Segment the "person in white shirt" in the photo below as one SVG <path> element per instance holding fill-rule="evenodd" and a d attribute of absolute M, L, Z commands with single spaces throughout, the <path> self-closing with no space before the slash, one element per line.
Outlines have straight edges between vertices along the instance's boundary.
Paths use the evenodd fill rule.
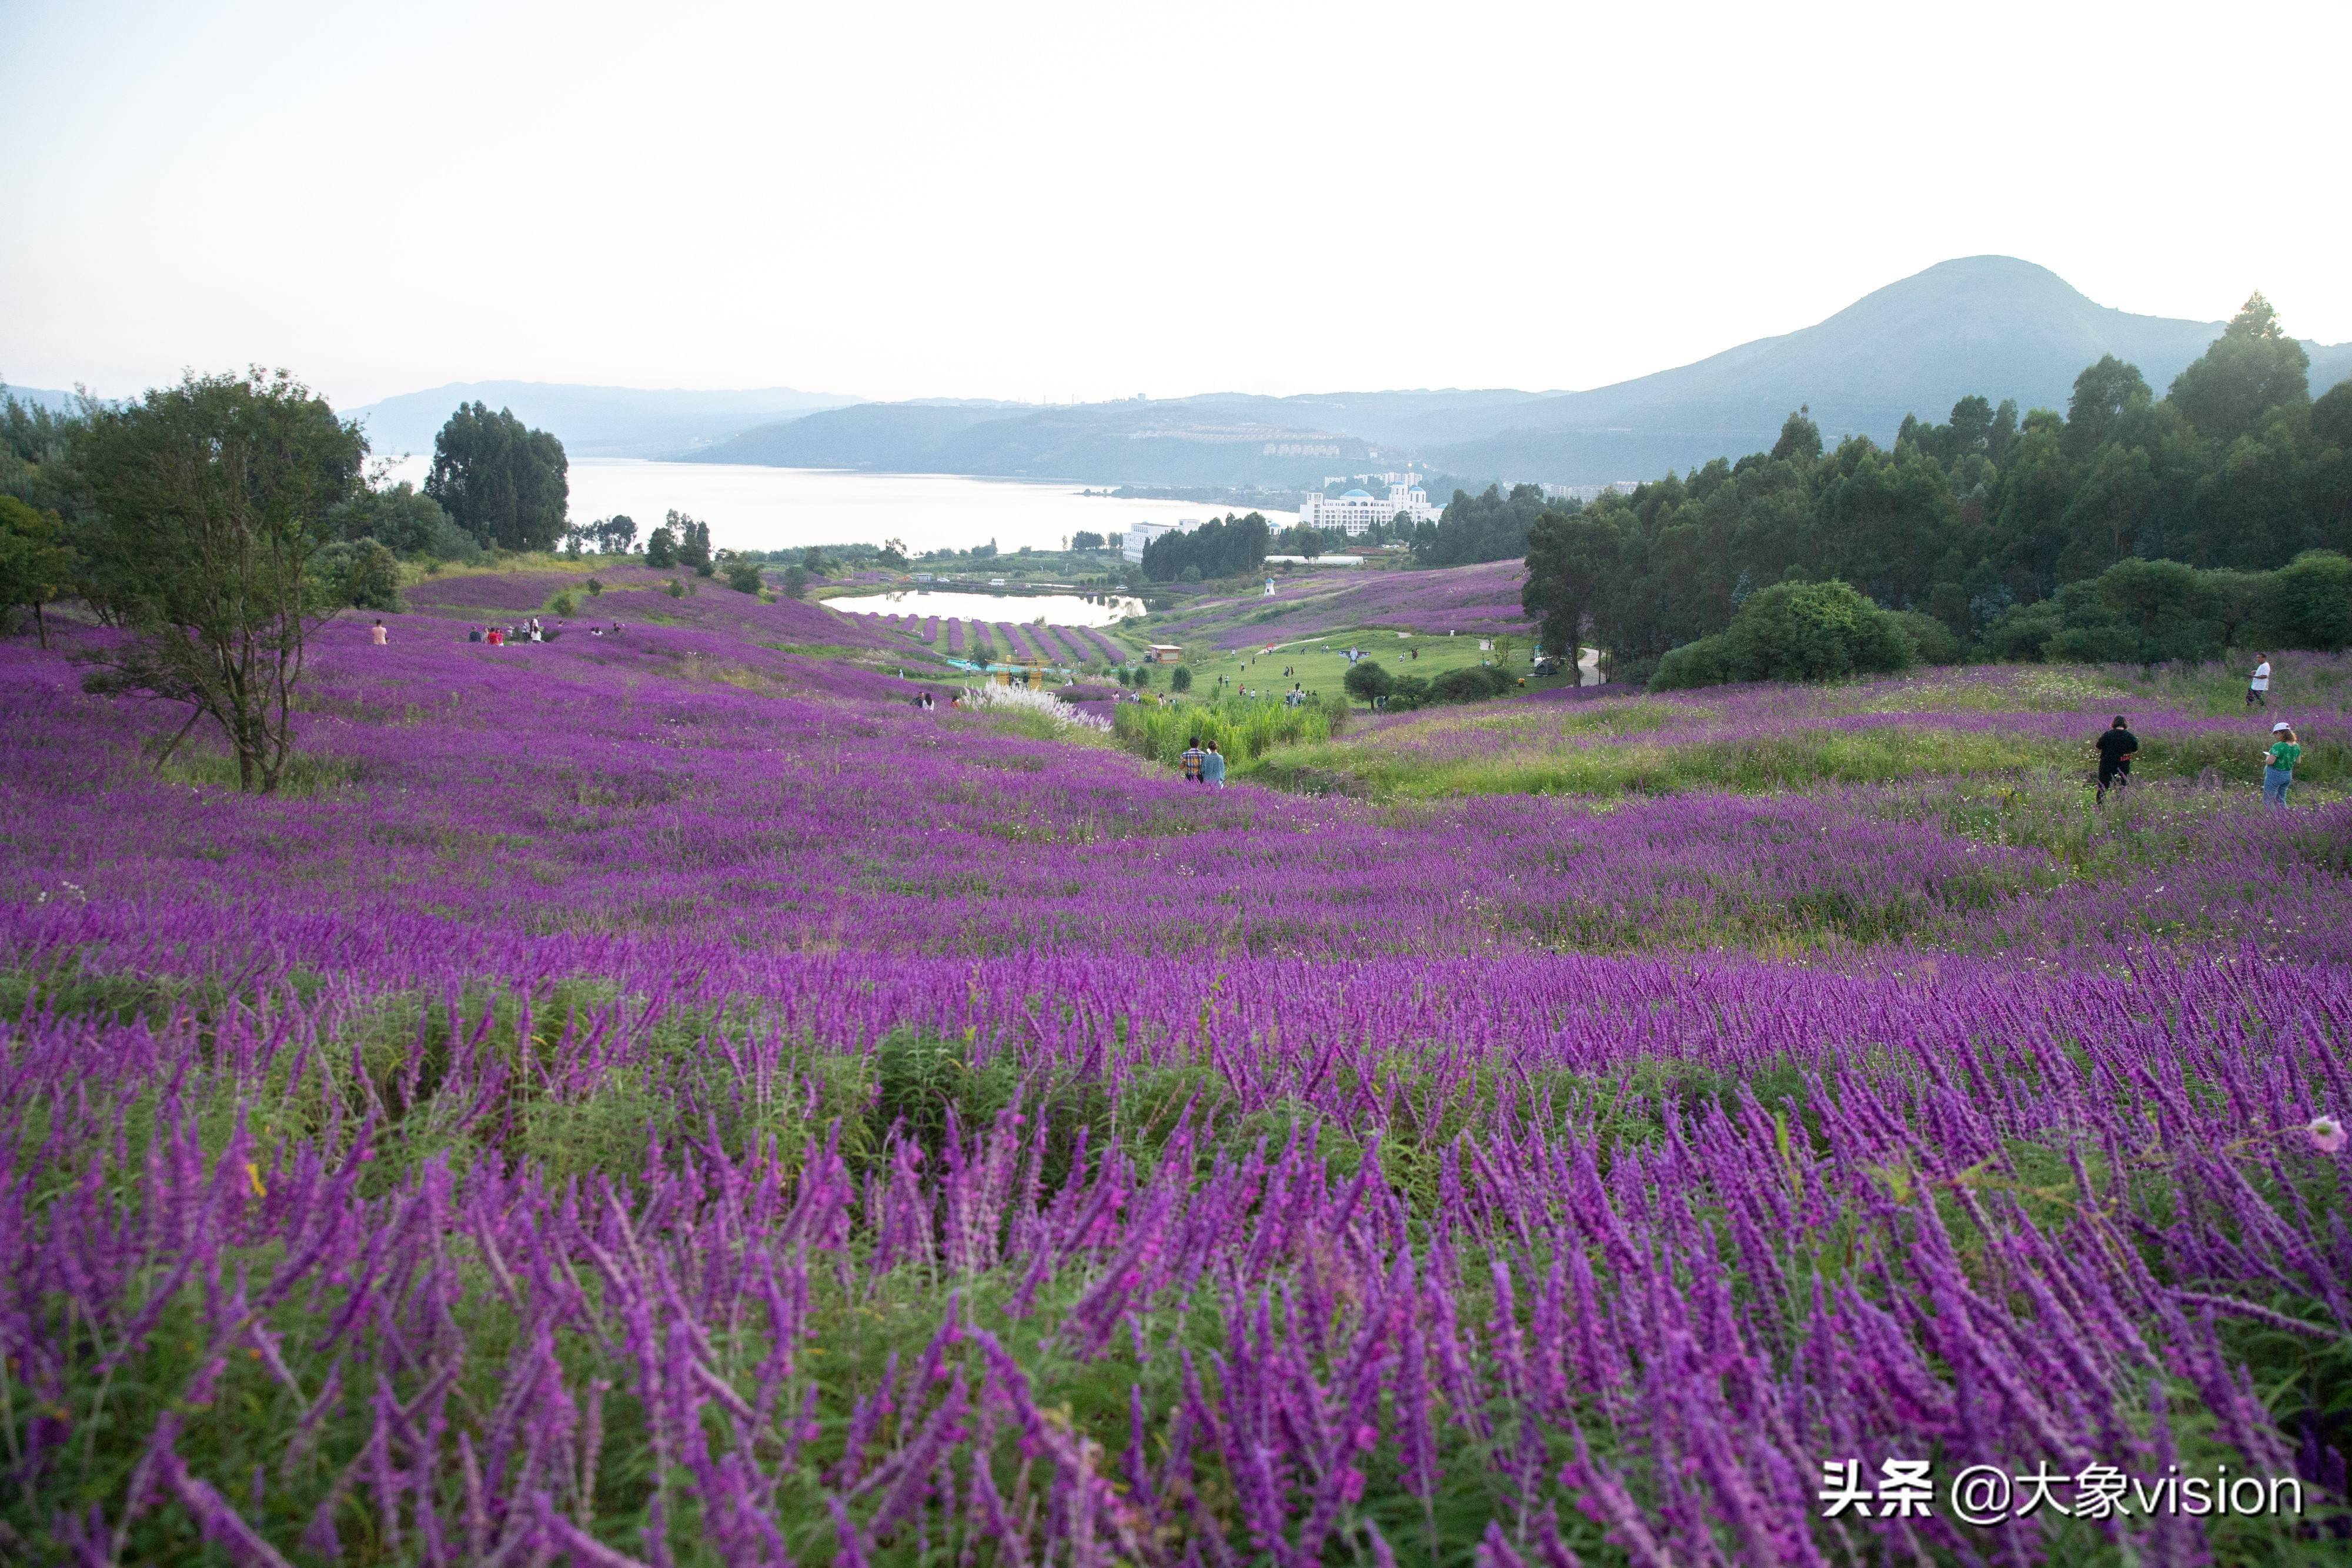
<path fill-rule="evenodd" d="M 2266 654 L 2259 654 L 2257 667 L 2252 671 L 2245 706 L 2267 707 L 2266 694 L 2270 685 L 2272 669 Z"/>

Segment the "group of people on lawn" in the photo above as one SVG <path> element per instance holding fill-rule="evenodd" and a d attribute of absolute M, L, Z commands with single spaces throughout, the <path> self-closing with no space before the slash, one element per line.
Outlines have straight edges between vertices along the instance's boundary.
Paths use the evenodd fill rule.
<path fill-rule="evenodd" d="M 2103 803 L 2111 789 L 2119 790 L 2129 784 L 2131 763 L 2140 746 L 2123 715 L 2116 715 L 2109 729 L 2093 742 L 2098 756 L 2097 800 Z M 2266 804 L 2282 810 L 2303 751 L 2293 726 L 2283 719 L 2271 727 L 2271 743 L 2263 755 L 2263 793 Z M 2246 706 L 2267 709 L 2267 697 L 2273 668 L 2266 655 L 2259 655 L 2246 695 Z"/>

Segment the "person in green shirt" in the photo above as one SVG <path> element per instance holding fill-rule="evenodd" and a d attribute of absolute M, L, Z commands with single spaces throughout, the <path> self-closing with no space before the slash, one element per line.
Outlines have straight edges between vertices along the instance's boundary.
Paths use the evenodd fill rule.
<path fill-rule="evenodd" d="M 2302 749 L 2290 725 L 2281 721 L 2273 727 L 2273 744 L 2266 753 L 2263 787 L 2265 802 L 2275 808 L 2284 808 L 2294 768 L 2300 759 Z"/>

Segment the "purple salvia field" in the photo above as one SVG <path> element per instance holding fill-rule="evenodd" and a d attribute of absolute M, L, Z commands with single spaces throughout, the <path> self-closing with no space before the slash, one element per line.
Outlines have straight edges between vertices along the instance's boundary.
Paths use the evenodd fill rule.
<path fill-rule="evenodd" d="M 2140 692 L 2135 721 L 2178 753 L 2101 815 L 2066 767 L 2119 675 L 1969 671 L 1839 688 L 1507 701 L 1372 722 L 1328 744 L 1383 787 L 1370 798 L 1189 786 L 1091 735 L 984 713 L 913 711 L 887 674 L 773 648 L 883 645 L 871 618 L 611 574 L 593 612 L 624 632 L 498 650 L 462 642 L 465 620 L 536 580 L 454 576 L 379 649 L 348 616 L 322 632 L 299 702 L 302 767 L 277 797 L 239 796 L 212 749 L 150 762 L 174 714 L 82 691 L 70 651 L 0 643 L 0 926 L 12 988 L 0 1020 L 0 1300 L 6 1555 L 50 1562 L 1109 1564 L 2320 1562 L 2342 1548 L 2352 1314 L 2345 1120 L 2352 1109 L 2352 807 L 2327 772 L 2282 817 L 2221 769 L 2260 732 L 2185 685 Z M 2300 1489 L 2299 1515 L 2048 1508 L 1988 1528 L 1880 1500 L 1824 1518 L 1825 1464 L 2033 1472 L 2258 1477 Z M 1847 758 L 1893 730 L 1931 737 L 1920 774 L 1762 782 L 1741 771 L 1591 791 L 1403 788 L 1437 769 L 1685 757 Z M 2302 700 L 2317 744 L 2348 715 L 2315 660 Z"/>

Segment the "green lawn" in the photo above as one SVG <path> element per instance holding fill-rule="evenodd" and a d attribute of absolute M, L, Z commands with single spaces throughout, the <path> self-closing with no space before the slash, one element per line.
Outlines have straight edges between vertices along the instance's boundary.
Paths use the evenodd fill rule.
<path fill-rule="evenodd" d="M 1351 645 L 1364 650 L 1368 659 L 1394 674 L 1431 678 L 1444 672 L 1505 657 L 1502 652 L 1481 652 L 1477 635 L 1445 636 L 1357 628 L 1292 641 L 1274 642 L 1271 653 L 1250 648 L 1238 653 L 1219 653 L 1192 665 L 1197 691 L 1213 687 L 1221 677 L 1233 685 L 1260 689 L 1277 695 L 1299 681 L 1312 694 L 1344 695 L 1343 679 L 1349 666 L 1344 653 Z M 1532 638 L 1519 636 L 1507 652 L 1507 667 L 1524 675 L 1536 650 Z M 1529 680 L 1528 690 L 1571 684 L 1568 679 Z M 1165 690 L 1166 671 L 1155 669 L 1154 685 Z"/>

